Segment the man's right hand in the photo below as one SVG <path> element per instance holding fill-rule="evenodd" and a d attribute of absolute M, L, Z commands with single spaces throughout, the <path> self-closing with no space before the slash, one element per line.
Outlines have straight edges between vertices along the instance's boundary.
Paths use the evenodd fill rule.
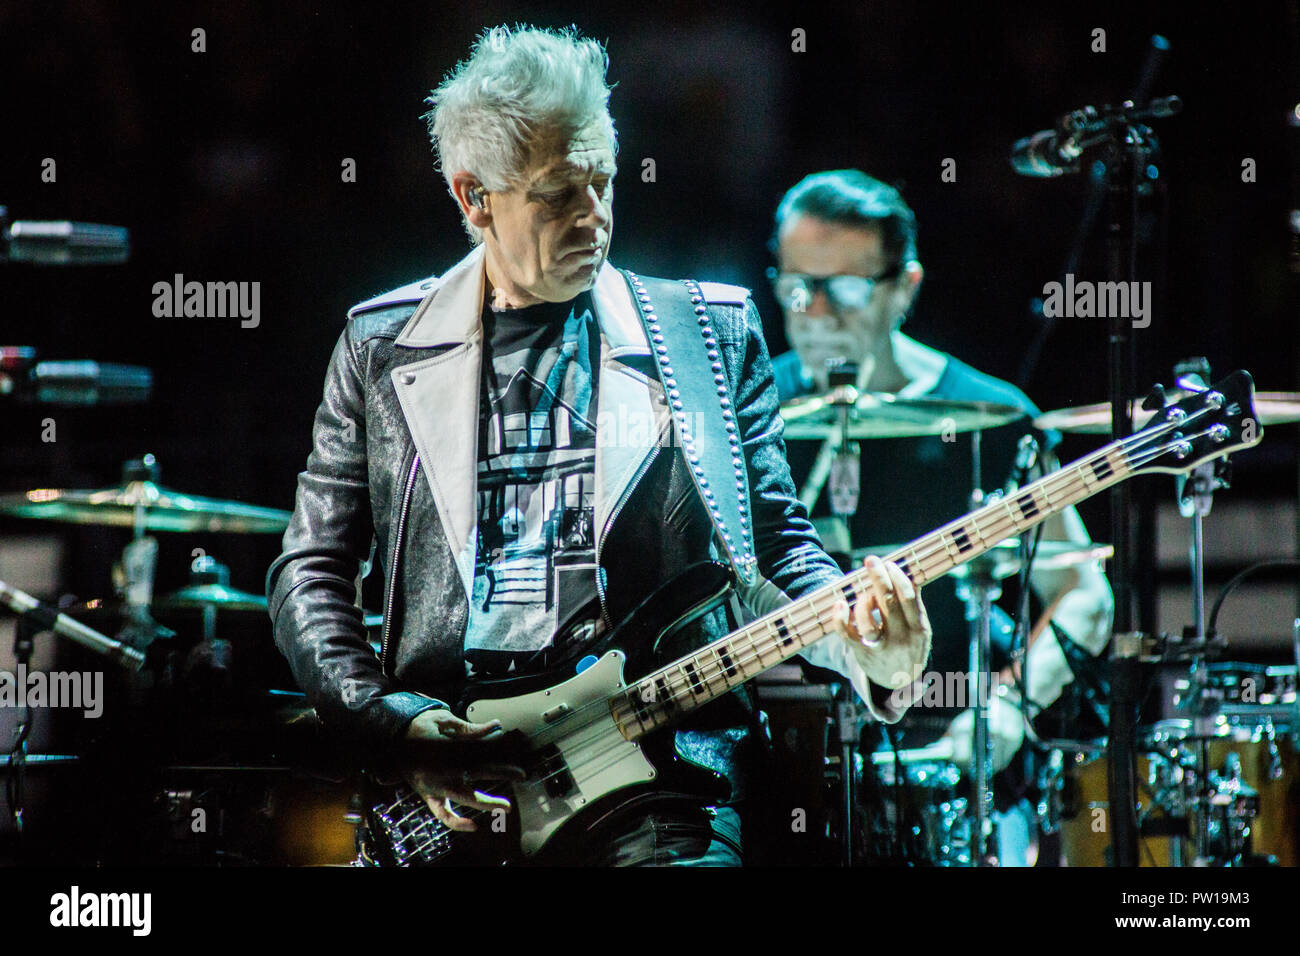
<path fill-rule="evenodd" d="M 506 733 L 499 722 L 473 723 L 460 719 L 446 709 L 424 711 L 411 721 L 406 734 L 411 761 L 406 772 L 407 779 L 424 800 L 435 817 L 452 830 L 472 832 L 478 828 L 473 820 L 461 816 L 451 809 L 451 803 L 487 811 L 510 808 L 509 800 L 481 789 L 490 785 L 524 780 L 527 775 L 520 763 L 523 753 L 518 736 Z"/>

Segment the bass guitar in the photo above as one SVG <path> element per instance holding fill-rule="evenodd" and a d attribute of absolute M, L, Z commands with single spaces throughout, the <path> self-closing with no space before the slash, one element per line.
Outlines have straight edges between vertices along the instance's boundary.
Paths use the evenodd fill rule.
<path fill-rule="evenodd" d="M 718 605 L 725 596 L 726 576 L 714 573 L 668 584 L 610 634 L 609 651 L 574 676 L 548 687 L 510 681 L 461 704 L 464 718 L 477 722 L 499 720 L 505 729 L 523 734 L 529 746 L 528 778 L 512 786 L 517 816 L 508 830 L 522 857 L 533 857 L 577 817 L 597 814 L 610 796 L 654 781 L 660 773 L 648 752 L 658 732 L 835 631 L 834 612 L 843 599 L 852 604 L 867 578 L 860 568 L 703 647 L 627 683 L 623 647 L 642 647 L 650 629 L 664 628 L 651 643 Z M 1073 505 L 1137 474 L 1185 473 L 1204 462 L 1259 443 L 1263 435 L 1253 408 L 1253 381 L 1248 373 L 1238 370 L 1209 389 L 1165 406 L 1145 427 L 909 543 L 887 556 L 919 587 Z M 376 863 L 395 865 L 434 864 L 452 855 L 458 841 L 475 835 L 456 834 L 436 819 L 420 797 L 404 785 L 368 802 L 369 853 Z M 467 815 L 491 819 L 491 815 L 472 811 Z"/>

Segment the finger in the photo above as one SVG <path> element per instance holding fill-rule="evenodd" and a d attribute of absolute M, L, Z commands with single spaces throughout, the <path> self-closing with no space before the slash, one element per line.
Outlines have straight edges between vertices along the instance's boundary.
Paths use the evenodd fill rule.
<path fill-rule="evenodd" d="M 897 579 L 891 569 L 896 566 L 882 562 L 878 577 L 873 581 L 874 591 L 880 601 L 881 610 L 885 618 L 885 630 L 891 631 L 895 637 L 902 634 L 914 623 L 908 618 L 905 606 L 909 602 L 904 599 L 899 587 L 899 578 L 906 580 L 899 570 Z M 914 596 L 916 589 L 912 588 L 910 593 Z"/>
<path fill-rule="evenodd" d="M 901 600 L 906 601 L 914 601 L 918 593 L 916 586 L 898 564 L 891 562 L 885 562 L 884 568 Z"/>
<path fill-rule="evenodd" d="M 917 590 L 907 577 L 897 565 L 890 563 L 885 566 L 894 588 L 903 616 L 907 623 L 909 630 L 919 630 L 921 626 L 921 607 Z"/>
<path fill-rule="evenodd" d="M 857 641 L 861 639 L 856 625 L 846 600 L 841 599 L 834 605 L 826 622 L 828 629 L 837 632 L 846 640 Z"/>
<path fill-rule="evenodd" d="M 881 642 L 887 627 L 887 619 L 882 610 L 880 600 L 874 591 L 869 590 L 861 596 L 854 608 L 855 626 L 861 642 L 866 646 L 872 646 Z"/>
<path fill-rule="evenodd" d="M 867 646 L 879 643 L 890 626 L 890 618 L 894 613 L 890 607 L 893 600 L 893 586 L 879 558 L 872 556 L 864 564 L 868 571 L 868 586 L 861 595 L 855 610 L 860 630 L 870 633 L 869 641 L 863 640 Z"/>
<path fill-rule="evenodd" d="M 895 586 L 890 578 L 885 565 L 879 558 L 872 556 L 869 560 L 868 570 L 872 593 L 875 597 L 881 614 L 885 616 L 886 626 L 890 617 L 894 616 L 897 599 L 895 593 Z"/>
<path fill-rule="evenodd" d="M 466 789 L 448 788 L 447 794 L 460 808 L 473 808 L 484 811 L 490 811 L 498 809 L 509 810 L 512 805 L 508 798 L 491 794 L 481 790 L 474 789 L 472 785 Z"/>
<path fill-rule="evenodd" d="M 487 785 L 511 784 L 521 779 L 520 774 L 512 772 L 510 767 L 500 767 L 501 772 L 495 772 L 490 768 L 473 767 L 464 770 L 453 778 L 445 781 L 444 786 L 448 793 L 452 793 L 454 788 L 458 794 L 474 793 L 481 787 Z"/>
<path fill-rule="evenodd" d="M 474 822 L 458 815 L 452 810 L 448 799 L 431 796 L 425 796 L 426 803 L 434 816 L 451 830 L 462 832 L 473 832 L 478 828 Z"/>
<path fill-rule="evenodd" d="M 449 736 L 461 738 L 482 739 L 503 730 L 503 726 L 500 720 L 494 720 L 482 723 L 457 720 L 456 722 L 447 724 L 444 731 Z"/>
<path fill-rule="evenodd" d="M 503 763 L 497 764 L 487 764 L 473 768 L 471 772 L 473 779 L 482 782 L 515 782 L 527 779 L 527 771 L 519 765 Z"/>
<path fill-rule="evenodd" d="M 918 587 L 915 596 L 915 608 L 917 612 L 919 624 L 922 631 L 930 633 L 931 627 L 926 606 Z"/>
<path fill-rule="evenodd" d="M 867 647 L 876 646 L 880 641 L 880 627 L 877 619 L 879 612 L 874 606 L 874 597 L 868 593 L 859 597 L 851 611 L 847 601 L 841 600 L 835 605 L 831 622 L 845 640 Z"/>
<path fill-rule="evenodd" d="M 878 600 L 874 594 L 868 593 L 859 599 L 854 608 L 854 632 L 859 643 L 866 647 L 874 647 L 881 643 L 885 629 L 885 619 L 878 606 Z"/>

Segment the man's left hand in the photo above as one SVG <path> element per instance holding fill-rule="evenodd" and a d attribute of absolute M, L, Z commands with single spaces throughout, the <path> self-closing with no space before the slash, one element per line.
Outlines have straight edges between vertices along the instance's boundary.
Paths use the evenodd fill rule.
<path fill-rule="evenodd" d="M 864 560 L 868 580 L 850 612 L 847 602 L 842 602 L 835 621 L 867 676 L 873 683 L 891 689 L 897 689 L 919 678 L 930 653 L 932 632 L 927 613 L 918 590 L 897 565 L 872 556 Z"/>

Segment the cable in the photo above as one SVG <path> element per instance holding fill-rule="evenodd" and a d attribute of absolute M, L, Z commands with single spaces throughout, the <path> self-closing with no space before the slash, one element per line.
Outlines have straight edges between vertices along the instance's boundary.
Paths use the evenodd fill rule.
<path fill-rule="evenodd" d="M 1245 579 L 1260 570 L 1272 567 L 1284 567 L 1300 569 L 1300 560 L 1294 559 L 1271 559 L 1258 562 L 1249 566 L 1229 580 L 1218 596 L 1212 609 L 1207 626 L 1207 632 L 1210 636 L 1216 633 L 1216 624 L 1218 615 L 1225 600 Z"/>

